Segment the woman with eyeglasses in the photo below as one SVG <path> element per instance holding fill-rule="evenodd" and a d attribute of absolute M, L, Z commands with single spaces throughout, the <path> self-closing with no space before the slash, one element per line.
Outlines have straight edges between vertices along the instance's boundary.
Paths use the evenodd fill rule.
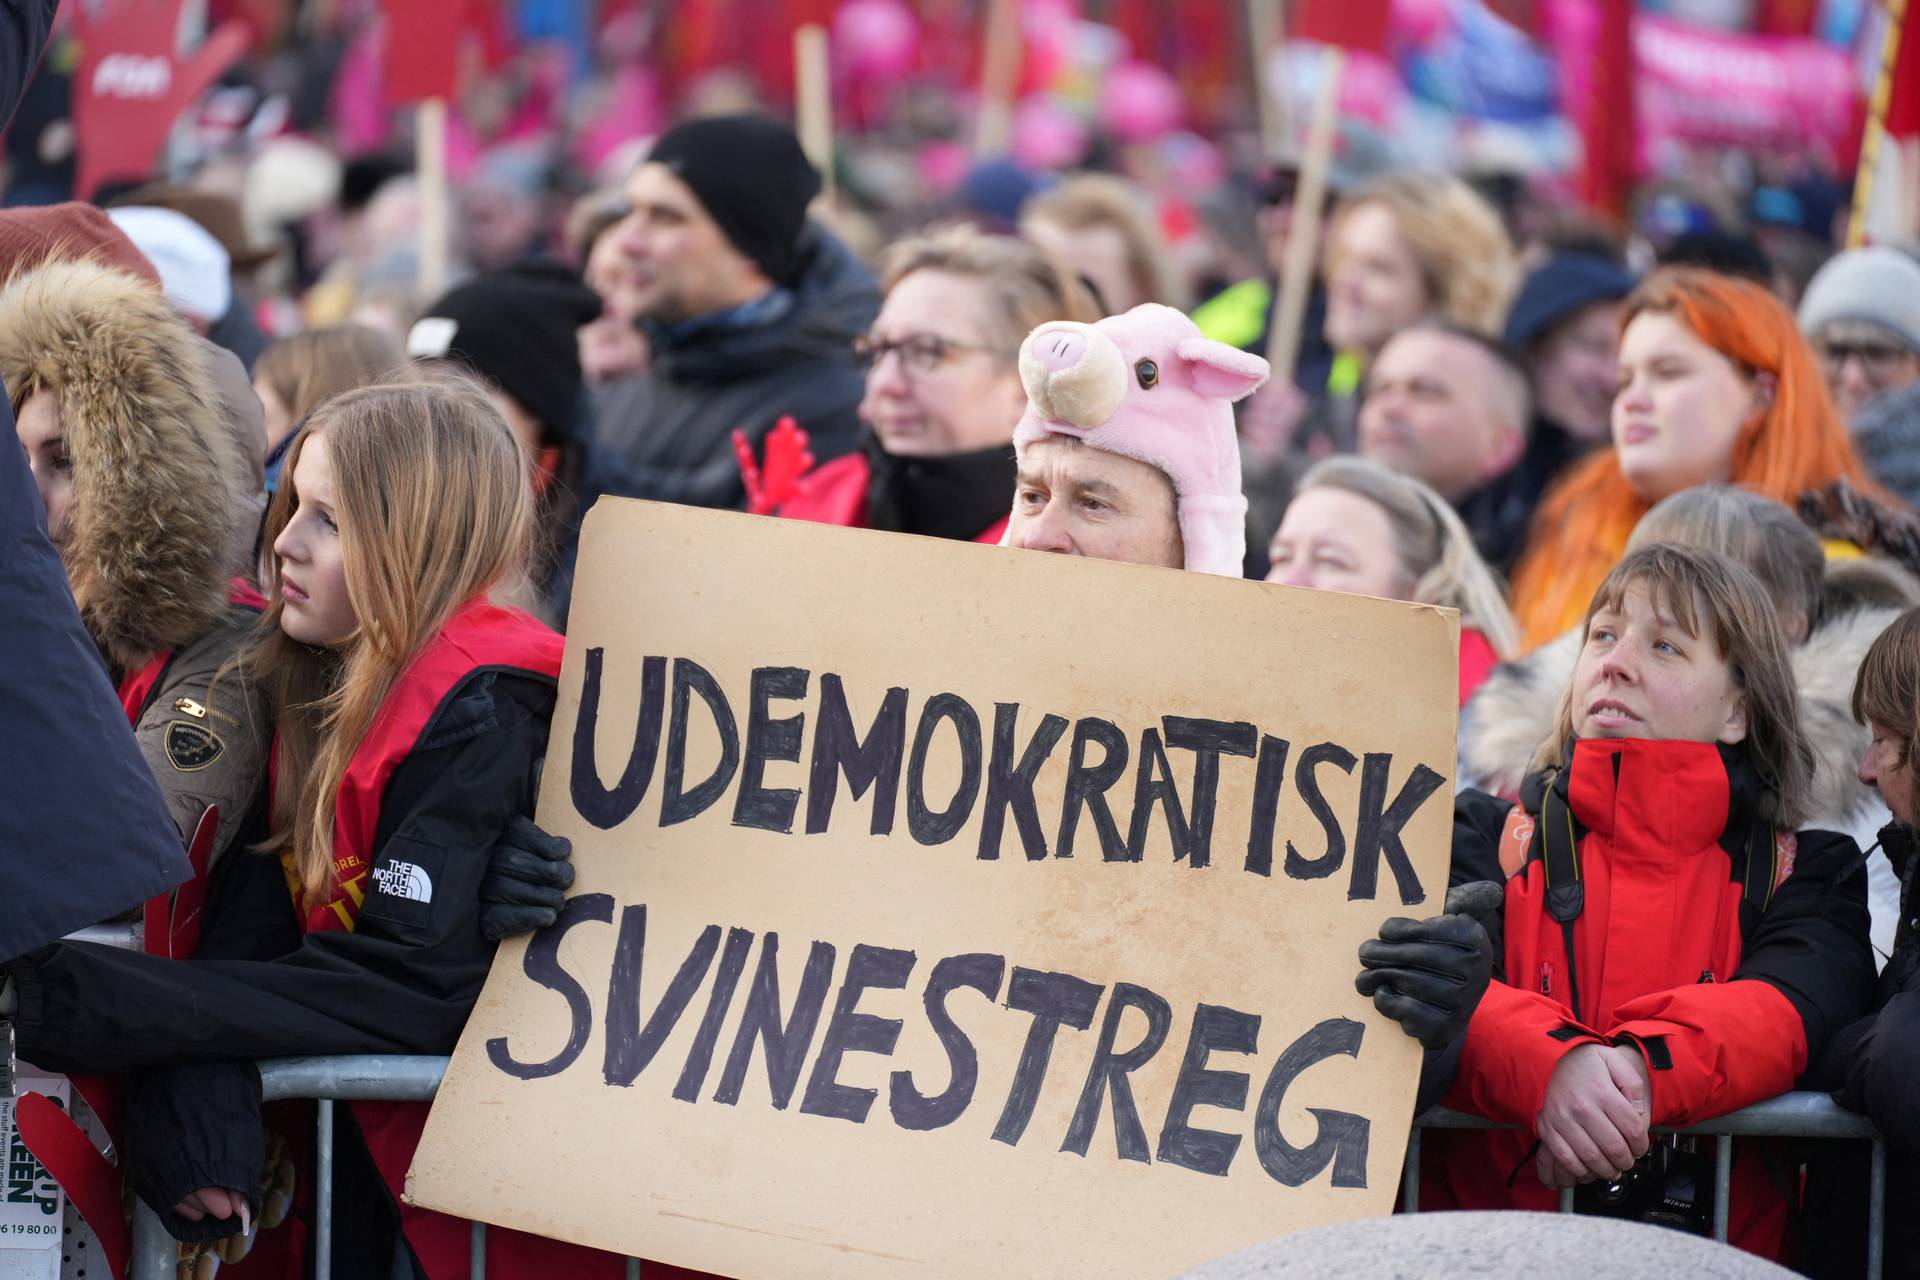
<path fill-rule="evenodd" d="M 1028 331 L 1051 320 L 1093 321 L 1099 317 L 1087 290 L 1051 256 L 1020 240 L 958 226 L 897 242 L 886 254 L 883 276 L 884 302 L 871 330 L 854 344 L 868 371 L 859 412 L 863 428 L 860 448 L 803 476 L 796 494 L 777 509 L 782 516 L 838 525 L 997 543 L 1007 523 L 1016 474 L 1011 434 L 1027 403 L 1018 368 L 1019 346 Z"/>

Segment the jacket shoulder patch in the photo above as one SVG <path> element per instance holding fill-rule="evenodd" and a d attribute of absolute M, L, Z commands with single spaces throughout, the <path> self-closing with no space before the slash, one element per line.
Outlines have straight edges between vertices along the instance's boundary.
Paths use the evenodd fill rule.
<path fill-rule="evenodd" d="M 167 724 L 163 739 L 164 752 L 169 764 L 178 772 L 193 772 L 203 770 L 217 761 L 225 751 L 225 744 L 218 734 L 205 726 L 175 719 Z"/>

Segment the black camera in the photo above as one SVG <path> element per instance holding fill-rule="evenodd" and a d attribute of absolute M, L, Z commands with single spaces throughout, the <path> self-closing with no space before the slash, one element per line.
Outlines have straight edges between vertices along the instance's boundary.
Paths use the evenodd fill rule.
<path fill-rule="evenodd" d="M 1589 1184 L 1578 1189 L 1574 1200 L 1577 1212 L 1639 1221 L 1701 1235 L 1709 1234 L 1714 1216 L 1714 1187 L 1712 1163 L 1694 1138 L 1673 1137 L 1656 1141 L 1628 1172 L 1610 1182 Z"/>

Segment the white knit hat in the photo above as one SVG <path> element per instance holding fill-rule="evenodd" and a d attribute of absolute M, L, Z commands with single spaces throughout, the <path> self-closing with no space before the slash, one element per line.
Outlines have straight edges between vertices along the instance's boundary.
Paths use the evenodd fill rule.
<path fill-rule="evenodd" d="M 1920 261 L 1897 249 L 1882 246 L 1842 252 L 1822 267 L 1810 282 L 1799 307 L 1798 322 L 1803 333 L 1811 337 L 1823 326 L 1833 321 L 1865 321 L 1879 326 L 1916 353 L 1920 353 Z"/>

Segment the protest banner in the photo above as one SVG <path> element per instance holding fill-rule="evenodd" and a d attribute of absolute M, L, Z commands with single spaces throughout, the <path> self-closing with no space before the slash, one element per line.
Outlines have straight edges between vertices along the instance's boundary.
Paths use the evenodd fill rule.
<path fill-rule="evenodd" d="M 557 925 L 503 947 L 435 1103 L 408 1182 L 411 1202 L 494 1223 L 735 1277 L 1166 1276 L 1288 1230 L 1390 1211 L 1412 1111 L 1419 1047 L 1353 991 L 1357 947 L 1388 916 L 1440 910 L 1450 845 L 1458 619 L 1451 611 L 1152 568 L 609 499 L 588 517 L 538 820 L 573 841 L 578 880 Z"/>

